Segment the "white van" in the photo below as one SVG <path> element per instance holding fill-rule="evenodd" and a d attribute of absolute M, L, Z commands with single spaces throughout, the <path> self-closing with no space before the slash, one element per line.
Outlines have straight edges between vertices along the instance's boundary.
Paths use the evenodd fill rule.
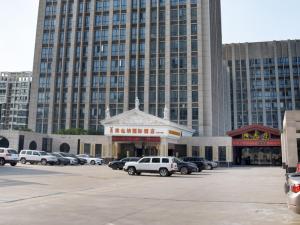
<path fill-rule="evenodd" d="M 166 157 L 154 156 L 152 157 L 144 157 L 139 160 L 140 161 L 134 162 L 126 162 L 124 167 L 123 169 L 128 172 L 129 175 L 139 175 L 143 172 L 144 173 L 158 173 L 163 177 L 170 176 L 178 170 L 177 165 L 177 164 L 174 157 Z"/>
<path fill-rule="evenodd" d="M 46 154 L 48 153 L 44 151 L 34 150 L 22 150 L 19 155 L 19 159 L 22 164 L 26 164 L 28 162 L 32 164 L 39 163 L 41 163 L 42 165 L 53 164 L 51 165 L 57 164 L 58 160 L 57 157 L 50 155 Z"/>

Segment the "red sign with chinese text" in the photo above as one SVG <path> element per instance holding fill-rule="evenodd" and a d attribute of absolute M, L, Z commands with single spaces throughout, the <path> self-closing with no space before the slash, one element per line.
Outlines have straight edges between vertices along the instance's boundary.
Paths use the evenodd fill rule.
<path fill-rule="evenodd" d="M 280 139 L 266 140 L 249 140 L 233 139 L 232 141 L 233 147 L 252 147 L 256 146 L 269 147 L 280 147 L 281 145 L 281 141 Z"/>
<path fill-rule="evenodd" d="M 128 136 L 113 136 L 112 139 L 113 142 L 149 142 L 160 143 L 161 141 L 160 137 L 144 137 Z"/>

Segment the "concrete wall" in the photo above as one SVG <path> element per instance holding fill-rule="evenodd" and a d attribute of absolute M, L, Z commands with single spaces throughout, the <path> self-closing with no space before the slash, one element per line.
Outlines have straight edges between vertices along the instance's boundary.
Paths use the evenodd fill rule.
<path fill-rule="evenodd" d="M 192 150 L 193 146 L 198 148 L 200 158 L 201 157 L 205 157 L 205 146 L 209 146 L 213 147 L 213 160 L 215 161 L 219 161 L 218 147 L 222 146 L 226 147 L 226 160 L 230 165 L 233 161 L 232 141 L 232 137 L 186 137 L 188 138 L 183 138 L 178 142 L 181 144 L 186 144 L 188 151 L 187 149 L 188 156 L 192 156 Z"/>
<path fill-rule="evenodd" d="M 297 139 L 299 139 L 300 141 L 300 111 L 286 111 L 283 123 L 283 131 L 281 139 L 282 139 L 282 153 L 283 163 L 288 172 L 292 172 L 294 171 L 296 167 L 298 162 L 300 161 L 298 157 Z"/>
<path fill-rule="evenodd" d="M 23 149 L 28 149 L 31 142 L 34 141 L 36 142 L 38 151 L 42 149 L 43 138 L 52 139 L 52 149 L 48 150 L 53 152 L 60 151 L 60 147 L 63 143 L 67 143 L 70 147 L 70 153 L 76 154 L 80 153 L 84 153 L 84 144 L 90 144 L 90 154 L 94 156 L 95 150 L 95 144 L 102 144 L 102 153 L 101 157 L 110 159 L 115 156 L 114 148 L 111 137 L 104 136 L 90 135 L 46 135 L 30 132 L 14 131 L 0 130 L 0 135 L 8 139 L 10 144 L 9 147 L 17 149 L 22 151 L 22 149 L 18 149 L 19 143 L 19 136 L 24 134 L 24 145 Z M 226 161 L 231 164 L 232 160 L 232 141 L 231 137 L 183 137 L 179 140 L 173 140 L 162 139 L 159 149 L 159 154 L 167 156 L 168 154 L 168 144 L 179 145 L 186 145 L 187 151 L 187 156 L 192 156 L 192 152 L 193 146 L 198 148 L 199 152 L 199 156 L 205 157 L 205 152 L 204 150 L 206 146 L 213 146 L 213 161 L 219 161 L 218 156 L 218 146 L 225 146 L 227 151 L 226 152 Z M 78 147 L 78 140 L 80 140 L 80 143 Z"/>

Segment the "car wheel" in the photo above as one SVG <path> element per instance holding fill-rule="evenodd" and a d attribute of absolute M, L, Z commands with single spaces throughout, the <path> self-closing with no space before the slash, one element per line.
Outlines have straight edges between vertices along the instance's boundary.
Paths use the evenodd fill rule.
<path fill-rule="evenodd" d="M 132 176 L 135 175 L 136 171 L 134 167 L 130 167 L 129 169 L 128 167 L 128 174 Z"/>
<path fill-rule="evenodd" d="M 21 158 L 20 162 L 23 164 L 26 164 L 26 159 L 25 158 Z"/>
<path fill-rule="evenodd" d="M 184 175 L 188 174 L 188 169 L 186 167 L 182 167 L 180 170 L 180 172 L 183 176 Z"/>
<path fill-rule="evenodd" d="M 46 159 L 42 159 L 41 162 L 41 164 L 45 166 L 46 164 L 47 166 L 47 160 Z"/>
<path fill-rule="evenodd" d="M 165 177 L 169 175 L 169 171 L 165 168 L 161 168 L 159 171 L 160 176 Z"/>
<path fill-rule="evenodd" d="M 207 170 L 212 170 L 213 169 L 211 165 L 207 165 Z"/>
<path fill-rule="evenodd" d="M 0 166 L 4 166 L 5 165 L 5 161 L 4 158 L 0 158 Z"/>
<path fill-rule="evenodd" d="M 199 167 L 198 172 L 202 172 L 202 169 L 200 168 Z"/>
<path fill-rule="evenodd" d="M 18 164 L 15 162 L 10 163 L 11 166 L 16 166 Z"/>
<path fill-rule="evenodd" d="M 90 163 L 91 165 L 95 165 L 95 161 L 93 159 Z"/>

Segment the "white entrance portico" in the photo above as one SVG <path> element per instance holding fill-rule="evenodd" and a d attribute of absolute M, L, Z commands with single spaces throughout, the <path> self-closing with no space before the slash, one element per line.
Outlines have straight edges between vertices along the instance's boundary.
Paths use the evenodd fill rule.
<path fill-rule="evenodd" d="M 113 158 L 118 158 L 130 156 L 138 156 L 138 157 L 150 155 L 157 155 L 166 156 L 170 155 L 169 149 L 169 145 L 173 146 L 179 143 L 181 138 L 186 137 L 191 137 L 195 131 L 186 127 L 172 122 L 168 120 L 168 111 L 166 108 L 164 119 L 140 111 L 137 104 L 136 108 L 113 117 L 110 117 L 108 109 L 106 113 L 106 119 L 101 122 L 105 129 L 105 136 L 112 137 L 112 154 Z"/>

